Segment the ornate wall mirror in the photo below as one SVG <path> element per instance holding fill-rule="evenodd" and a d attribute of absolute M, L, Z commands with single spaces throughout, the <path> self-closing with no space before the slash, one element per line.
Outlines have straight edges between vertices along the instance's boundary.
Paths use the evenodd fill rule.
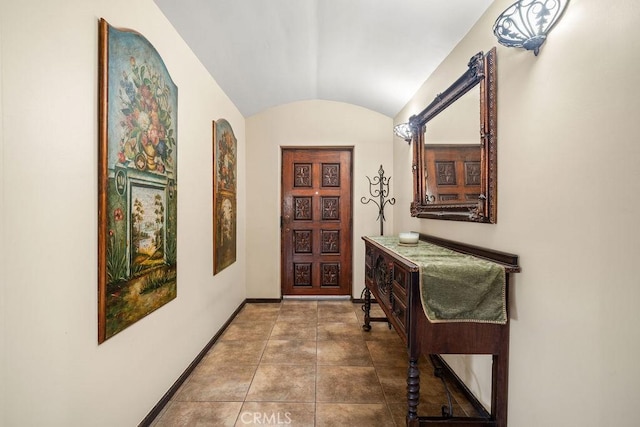
<path fill-rule="evenodd" d="M 412 130 L 413 153 L 414 199 L 411 205 L 411 215 L 423 218 L 496 223 L 497 183 L 497 85 L 496 52 L 495 46 L 486 55 L 480 52 L 470 59 L 467 70 L 451 86 L 441 93 L 420 113 L 411 117 L 409 123 Z"/>

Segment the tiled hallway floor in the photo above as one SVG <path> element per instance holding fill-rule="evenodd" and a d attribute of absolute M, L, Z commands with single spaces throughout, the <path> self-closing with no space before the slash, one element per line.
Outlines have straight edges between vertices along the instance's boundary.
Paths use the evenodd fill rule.
<path fill-rule="evenodd" d="M 229 426 L 266 425 L 350 427 L 405 426 L 407 357 L 405 347 L 395 331 L 389 329 L 386 323 L 372 323 L 372 330 L 366 333 L 361 329 L 363 314 L 361 305 L 346 301 L 312 301 L 286 300 L 281 303 L 246 304 L 227 329 L 192 373 L 152 425 L 156 427 L 195 426 Z M 421 386 L 420 415 L 439 415 L 447 400 L 441 381 L 432 375 L 433 370 L 426 359 L 421 364 Z M 457 391 L 453 390 L 454 414 L 459 416 L 476 415 L 473 408 Z M 383 316 L 382 311 L 374 305 L 371 316 Z"/>

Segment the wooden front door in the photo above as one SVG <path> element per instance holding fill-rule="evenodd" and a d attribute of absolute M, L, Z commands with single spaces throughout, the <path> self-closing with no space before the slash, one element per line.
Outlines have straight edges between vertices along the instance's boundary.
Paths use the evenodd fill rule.
<path fill-rule="evenodd" d="M 282 295 L 351 295 L 352 281 L 352 148 L 282 148 L 282 198 L 281 225 Z"/>

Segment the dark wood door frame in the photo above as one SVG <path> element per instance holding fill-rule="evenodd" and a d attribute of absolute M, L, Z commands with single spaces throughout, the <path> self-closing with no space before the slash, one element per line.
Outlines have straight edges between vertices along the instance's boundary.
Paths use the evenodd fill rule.
<path fill-rule="evenodd" d="M 281 181 L 281 291 L 283 296 L 351 296 L 353 276 L 353 178 L 353 146 L 308 146 L 300 147 L 286 146 L 281 148 L 282 162 Z M 337 171 L 337 177 L 332 174 Z"/>

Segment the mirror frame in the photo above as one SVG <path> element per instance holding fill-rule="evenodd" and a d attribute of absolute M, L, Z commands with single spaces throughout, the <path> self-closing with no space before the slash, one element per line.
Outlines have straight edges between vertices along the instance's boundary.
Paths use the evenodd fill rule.
<path fill-rule="evenodd" d="M 437 96 L 423 111 L 410 117 L 409 122 L 412 131 L 413 155 L 413 188 L 414 198 L 410 208 L 412 217 L 478 222 L 483 223 L 496 223 L 497 217 L 497 77 L 496 48 L 494 47 L 485 55 L 480 51 L 469 60 L 467 71 L 448 88 Z M 479 133 L 481 156 L 480 196 L 477 203 L 465 204 L 435 203 L 427 197 L 425 159 L 425 132 L 427 123 L 466 93 L 478 85 L 480 89 L 480 120 Z"/>

